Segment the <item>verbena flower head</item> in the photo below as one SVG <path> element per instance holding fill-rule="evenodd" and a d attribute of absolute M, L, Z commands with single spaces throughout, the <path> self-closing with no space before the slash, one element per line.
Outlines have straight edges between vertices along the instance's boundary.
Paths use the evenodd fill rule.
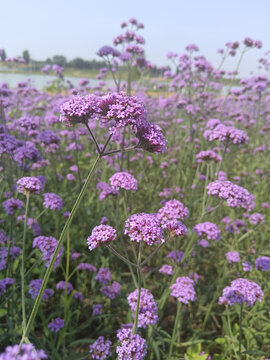
<path fill-rule="evenodd" d="M 17 181 L 17 191 L 23 194 L 38 194 L 42 191 L 43 187 L 42 183 L 41 182 L 37 177 L 23 177 Z"/>
<path fill-rule="evenodd" d="M 264 297 L 264 293 L 263 292 L 258 284 L 250 280 L 242 278 L 237 279 L 232 281 L 230 286 L 224 287 L 222 296 L 219 299 L 219 304 L 227 304 L 231 306 L 236 303 L 241 304 L 246 303 L 247 306 L 253 306 L 257 300 L 258 301 L 261 302 Z"/>
<path fill-rule="evenodd" d="M 186 218 L 189 214 L 188 210 L 183 204 L 183 203 L 175 199 L 166 202 L 162 208 L 158 210 L 157 216 L 160 220 L 162 223 L 166 223 L 169 220 L 181 220 Z"/>
<path fill-rule="evenodd" d="M 0 281 L 0 296 L 6 292 L 8 286 L 12 286 L 10 285 L 14 284 L 14 279 L 10 278 L 5 278 L 1 280 Z"/>
<path fill-rule="evenodd" d="M 40 290 L 42 283 L 43 280 L 41 279 L 36 279 L 31 281 L 30 281 L 28 293 L 31 295 L 32 299 L 35 299 L 37 296 Z M 54 294 L 54 292 L 52 289 L 48 288 L 46 288 L 43 293 L 42 298 L 44 300 L 46 300 Z"/>
<path fill-rule="evenodd" d="M 112 227 L 108 225 L 99 225 L 94 228 L 90 237 L 87 238 L 87 242 L 89 246 L 89 249 L 92 250 L 103 244 L 109 244 L 116 239 L 117 233 L 116 235 L 116 230 Z"/>
<path fill-rule="evenodd" d="M 147 347 L 146 340 L 141 337 L 141 336 L 137 334 L 133 335 L 131 329 L 122 328 L 122 329 L 117 331 L 117 337 L 120 342 L 120 346 L 117 346 L 116 351 L 119 360 L 126 360 L 130 359 L 135 360 L 143 360 L 146 355 L 147 351 Z"/>
<path fill-rule="evenodd" d="M 256 259 L 255 264 L 256 269 L 259 269 L 263 271 L 270 271 L 270 257 L 265 256 L 261 256 Z"/>
<path fill-rule="evenodd" d="M 61 198 L 61 197 L 54 193 L 44 193 L 43 196 L 44 200 L 43 204 L 45 208 L 53 210 L 56 210 L 60 211 L 61 210 L 63 205 L 63 201 Z"/>
<path fill-rule="evenodd" d="M 95 278 L 97 280 L 103 284 L 106 284 L 111 281 L 111 273 L 109 269 L 107 268 L 100 268 Z"/>
<path fill-rule="evenodd" d="M 239 263 L 240 261 L 240 257 L 238 252 L 236 251 L 231 251 L 226 253 L 226 257 L 229 263 Z"/>
<path fill-rule="evenodd" d="M 223 180 L 217 180 L 212 182 L 207 185 L 208 195 L 217 196 L 221 199 L 227 201 L 227 205 L 231 207 L 235 207 L 239 208 L 240 207 L 244 208 L 249 211 L 253 209 L 255 205 L 254 199 L 255 199 L 254 195 L 250 194 L 246 189 L 227 180 L 221 181 Z"/>
<path fill-rule="evenodd" d="M 92 314 L 94 316 L 103 314 L 102 313 L 102 309 L 103 305 L 101 304 L 93 304 L 92 307 L 92 311 L 93 309 Z"/>
<path fill-rule="evenodd" d="M 119 57 L 121 54 L 118 50 L 113 48 L 110 46 L 104 46 L 102 47 L 101 47 L 97 53 L 98 56 L 102 57 L 106 57 L 110 56 L 115 57 Z"/>
<path fill-rule="evenodd" d="M 13 198 L 8 199 L 2 203 L 2 205 L 5 211 L 8 215 L 13 215 L 14 213 L 14 211 L 19 210 L 23 207 L 24 203 L 20 200 L 19 199 L 15 199 L 12 197 Z"/>
<path fill-rule="evenodd" d="M 216 154 L 215 152 L 211 150 L 206 150 L 208 151 L 202 151 L 197 154 L 196 153 L 196 157 L 197 163 L 202 163 L 204 161 L 208 161 L 213 160 L 218 163 L 221 162 L 222 159 L 220 155 Z"/>
<path fill-rule="evenodd" d="M 43 253 L 43 257 L 42 258 L 45 262 L 46 267 L 48 267 L 58 243 L 58 240 L 53 237 L 39 236 L 33 239 L 33 247 L 38 249 Z M 58 254 L 55 262 L 54 267 L 55 268 L 60 264 L 61 258 L 63 252 L 63 248 L 62 245 Z"/>
<path fill-rule="evenodd" d="M 185 225 L 181 222 L 177 220 L 173 219 L 174 220 L 168 220 L 162 223 L 162 228 L 167 231 L 169 232 L 172 237 L 183 236 L 187 235 L 188 231 Z"/>
<path fill-rule="evenodd" d="M 173 273 L 173 269 L 171 265 L 164 264 L 159 270 L 159 273 L 166 275 L 172 275 Z"/>
<path fill-rule="evenodd" d="M 72 290 L 73 292 L 73 286 L 70 282 L 60 281 L 56 284 L 56 290 L 60 290 L 65 291 L 67 288 L 67 294 L 71 293 Z"/>
<path fill-rule="evenodd" d="M 203 222 L 205 223 L 200 223 L 194 226 L 193 231 L 195 231 L 196 232 L 198 236 L 207 236 L 207 239 L 210 240 L 219 240 L 220 238 L 220 231 L 217 226 L 216 224 L 209 222 Z"/>
<path fill-rule="evenodd" d="M 137 191 L 138 187 L 138 183 L 134 176 L 130 174 L 127 172 L 117 172 L 110 178 L 110 182 L 113 189 L 119 190 L 121 188 L 127 190 Z"/>
<path fill-rule="evenodd" d="M 36 360 L 47 359 L 48 357 L 45 352 L 44 350 L 36 350 L 32 344 L 22 344 L 21 346 L 17 344 L 15 345 L 6 347 L 5 351 L 4 352 L 0 354 L 0 360 Z"/>
<path fill-rule="evenodd" d="M 222 142 L 225 141 L 230 141 L 234 144 L 247 144 L 249 139 L 245 132 L 239 129 L 230 126 L 226 126 L 223 124 L 219 124 L 212 129 L 207 130 L 204 132 L 204 136 L 207 140 L 212 141 L 217 140 Z"/>
<path fill-rule="evenodd" d="M 102 287 L 101 290 L 102 293 L 110 299 L 112 300 L 114 299 L 120 294 L 122 286 L 118 282 L 114 281 L 112 284 L 112 285 Z"/>
<path fill-rule="evenodd" d="M 167 258 L 171 259 L 177 262 L 178 263 L 180 263 L 184 255 L 184 252 L 177 250 L 176 252 L 174 251 L 170 251 L 168 255 L 167 254 Z"/>
<path fill-rule="evenodd" d="M 178 277 L 173 285 L 169 288 L 173 291 L 171 291 L 171 296 L 176 297 L 179 302 L 186 304 L 190 301 L 195 301 L 196 299 L 196 294 L 194 288 L 194 281 L 188 277 Z"/>
<path fill-rule="evenodd" d="M 97 185 L 97 189 L 101 190 L 101 192 L 99 196 L 99 200 L 102 201 L 104 200 L 110 195 L 116 196 L 119 195 L 119 191 L 113 188 L 108 184 L 105 182 L 99 182 Z"/>
<path fill-rule="evenodd" d="M 112 354 L 110 351 L 110 347 L 112 344 L 113 343 L 109 340 L 105 340 L 103 336 L 100 336 L 89 348 L 92 360 L 93 359 L 104 360 L 108 357 L 112 356 Z"/>
<path fill-rule="evenodd" d="M 147 243 L 147 245 L 151 246 L 155 243 L 161 243 L 165 242 L 160 222 L 155 214 L 139 213 L 140 214 L 135 214 L 131 216 L 126 220 L 124 234 L 129 236 L 130 240 L 138 242 L 143 241 Z"/>
<path fill-rule="evenodd" d="M 145 328 L 149 324 L 154 325 L 158 320 L 157 309 L 157 305 L 155 301 L 153 296 L 148 289 L 142 288 L 141 287 L 141 292 L 139 308 L 138 323 L 138 327 Z M 138 296 L 138 289 L 136 289 L 136 290 L 129 294 L 128 297 L 128 302 L 130 307 L 133 312 L 133 319 L 135 316 L 136 307 Z"/>
<path fill-rule="evenodd" d="M 85 96 L 77 95 L 73 96 L 70 100 L 62 105 L 60 109 L 60 121 L 64 123 L 69 126 L 79 123 L 85 123 L 95 115 L 97 110 L 97 96 L 90 94 Z"/>
<path fill-rule="evenodd" d="M 97 272 L 97 268 L 93 265 L 88 263 L 80 263 L 77 267 L 78 270 L 86 270 L 92 272 Z"/>
<path fill-rule="evenodd" d="M 248 220 L 249 220 L 250 224 L 256 225 L 260 223 L 264 223 L 264 216 L 262 214 L 258 213 L 254 213 L 252 214 L 251 214 Z"/>
<path fill-rule="evenodd" d="M 55 319 L 49 323 L 48 328 L 49 328 L 51 332 L 59 332 L 64 326 L 64 320 L 58 317 L 58 318 Z"/>
<path fill-rule="evenodd" d="M 146 151 L 156 153 L 164 153 L 167 147 L 167 142 L 165 137 L 162 132 L 161 128 L 157 125 L 155 124 L 151 124 L 147 126 L 137 127 L 135 133 L 136 137 L 139 139 L 139 143 L 137 145 L 138 148 L 142 148 Z"/>

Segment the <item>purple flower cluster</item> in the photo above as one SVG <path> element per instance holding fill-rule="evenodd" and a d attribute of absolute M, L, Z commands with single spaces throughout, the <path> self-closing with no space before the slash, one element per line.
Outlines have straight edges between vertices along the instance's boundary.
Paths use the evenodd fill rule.
<path fill-rule="evenodd" d="M 127 190 L 137 191 L 138 187 L 138 183 L 134 176 L 126 172 L 116 172 L 110 179 L 110 183 L 113 189 L 118 190 L 121 188 Z"/>
<path fill-rule="evenodd" d="M 126 220 L 124 234 L 129 236 L 130 240 L 138 242 L 143 241 L 147 243 L 147 245 L 151 246 L 155 243 L 164 243 L 165 241 L 162 230 L 160 222 L 155 214 L 139 213 L 140 214 L 135 214 L 131 216 Z"/>
<path fill-rule="evenodd" d="M 24 344 L 24 342 L 21 346 L 17 344 L 15 345 L 6 347 L 5 351 L 4 352 L 0 354 L 0 360 L 36 360 L 47 359 L 48 357 L 44 351 L 45 350 L 36 350 L 32 344 Z"/>
<path fill-rule="evenodd" d="M 221 162 L 222 159 L 220 155 L 216 154 L 215 152 L 211 150 L 206 150 L 208 151 L 202 151 L 197 154 L 196 153 L 196 157 L 197 163 L 202 163 L 204 161 L 209 161 L 213 160 L 218 163 Z"/>
<path fill-rule="evenodd" d="M 133 335 L 131 329 L 127 328 L 123 328 L 117 331 L 117 337 L 120 343 L 120 346 L 117 346 L 116 351 L 119 360 L 125 360 L 129 359 L 136 360 L 143 360 L 146 355 L 147 351 L 147 345 L 145 340 L 141 336 L 137 334 Z"/>
<path fill-rule="evenodd" d="M 264 223 L 264 216 L 262 214 L 258 213 L 255 213 L 251 214 L 248 220 L 252 225 L 256 225 L 260 223 Z"/>
<path fill-rule="evenodd" d="M 109 244 L 116 239 L 117 233 L 116 235 L 116 230 L 112 227 L 108 225 L 98 225 L 100 226 L 96 226 L 92 231 L 92 235 L 87 238 L 87 242 L 89 246 L 89 249 L 92 250 L 103 244 Z"/>
<path fill-rule="evenodd" d="M 41 279 L 36 279 L 31 281 L 30 280 L 28 293 L 31 295 L 32 299 L 35 299 L 37 296 L 40 290 L 42 283 L 43 280 Z M 51 297 L 54 293 L 54 292 L 52 289 L 48 288 L 46 288 L 43 293 L 42 298 L 44 300 L 46 300 Z"/>
<path fill-rule="evenodd" d="M 190 301 L 195 301 L 196 299 L 196 294 L 194 288 L 194 281 L 188 277 L 178 277 L 173 285 L 169 288 L 173 291 L 171 291 L 171 296 L 176 297 L 179 302 L 186 304 Z"/>
<path fill-rule="evenodd" d="M 166 275 L 172 275 L 173 273 L 173 269 L 171 265 L 164 264 L 159 270 L 159 273 Z"/>
<path fill-rule="evenodd" d="M 138 327 L 145 328 L 149 324 L 154 325 L 158 320 L 157 309 L 157 305 L 155 301 L 153 296 L 148 289 L 142 288 L 141 289 L 140 301 L 139 306 L 138 323 Z M 133 312 L 133 318 L 135 315 L 136 308 L 138 296 L 138 289 L 136 289 L 136 290 L 129 294 L 127 299 L 130 307 Z"/>
<path fill-rule="evenodd" d="M 261 256 L 256 259 L 255 264 L 256 269 L 259 269 L 263 271 L 270 271 L 270 257 L 265 256 Z"/>
<path fill-rule="evenodd" d="M 176 252 L 174 251 L 170 251 L 168 255 L 167 254 L 167 258 L 171 259 L 177 262 L 178 263 L 180 263 L 184 255 L 184 252 L 177 250 Z"/>
<path fill-rule="evenodd" d="M 94 316 L 101 315 L 102 313 L 102 309 L 103 305 L 101 304 L 93 304 L 92 307 L 92 311 L 93 309 L 92 314 Z"/>
<path fill-rule="evenodd" d="M 110 347 L 112 344 L 113 343 L 109 340 L 105 340 L 103 336 L 100 336 L 89 348 L 92 360 L 93 359 L 104 360 L 108 357 L 112 356 L 111 352 L 110 351 Z"/>
<path fill-rule="evenodd" d="M 248 306 L 253 306 L 257 300 L 258 301 L 261 302 L 264 297 L 264 294 L 259 285 L 252 281 L 247 279 L 241 278 L 232 281 L 230 286 L 224 287 L 222 296 L 219 299 L 219 304 L 227 304 L 231 306 L 236 303 L 240 304 L 244 303 Z"/>
<path fill-rule="evenodd" d="M 105 284 L 109 283 L 111 280 L 111 274 L 109 269 L 107 268 L 100 268 L 95 278 L 95 279 L 99 281 L 100 283 Z"/>
<path fill-rule="evenodd" d="M 56 284 L 56 290 L 60 290 L 65 291 L 67 288 L 67 294 L 69 294 L 72 290 L 73 292 L 73 286 L 70 282 L 60 281 Z"/>
<path fill-rule="evenodd" d="M 206 236 L 208 240 L 219 240 L 220 238 L 220 231 L 217 226 L 216 224 L 209 222 L 203 222 L 205 223 L 200 223 L 195 225 L 193 229 L 197 234 L 199 236 Z"/>
<path fill-rule="evenodd" d="M 46 267 L 48 267 L 58 243 L 58 240 L 53 237 L 39 236 L 33 239 L 33 247 L 38 249 L 43 253 L 43 257 L 42 258 L 45 262 Z M 54 267 L 55 268 L 60 264 L 61 258 L 63 252 L 63 248 L 62 245 L 58 254 L 55 262 Z"/>
<path fill-rule="evenodd" d="M 157 216 L 159 220 L 163 223 L 165 223 L 169 220 L 181 220 L 186 218 L 189 214 L 188 210 L 183 204 L 183 203 L 176 199 L 174 199 L 166 202 L 162 208 L 158 210 Z"/>
<path fill-rule="evenodd" d="M 110 299 L 112 300 L 114 299 L 120 294 L 122 286 L 117 282 L 115 281 L 114 280 L 112 284 L 108 286 L 104 286 L 101 288 L 101 292 Z"/>
<path fill-rule="evenodd" d="M 45 208 L 52 210 L 56 210 L 60 211 L 61 210 L 63 205 L 63 201 L 61 198 L 61 197 L 54 193 L 44 193 L 43 196 L 44 200 L 43 204 Z"/>
<path fill-rule="evenodd" d="M 14 279 L 10 278 L 5 278 L 1 280 L 0 281 L 0 296 L 6 292 L 7 287 L 12 285 L 13 283 L 14 285 Z"/>
<path fill-rule="evenodd" d="M 17 191 L 23 194 L 38 194 L 42 191 L 43 187 L 43 186 L 40 180 L 36 177 L 23 177 L 17 181 Z"/>
<path fill-rule="evenodd" d="M 23 207 L 24 203 L 20 200 L 19 199 L 15 199 L 12 197 L 13 198 L 8 199 L 2 203 L 2 205 L 5 211 L 8 215 L 13 215 L 14 213 L 14 211 L 19 210 Z"/>
<path fill-rule="evenodd" d="M 64 320 L 58 317 L 59 318 L 56 318 L 52 321 L 49 323 L 48 328 L 49 328 L 51 332 L 59 332 L 64 326 Z"/>
<path fill-rule="evenodd" d="M 218 125 L 211 129 L 209 129 L 204 132 L 204 136 L 208 141 L 212 141 L 216 140 L 221 141 L 230 141 L 234 144 L 247 144 L 249 139 L 245 132 L 239 129 L 237 129 L 231 126 L 226 126 L 223 124 L 218 124 Z"/>
<path fill-rule="evenodd" d="M 144 127 L 138 128 L 137 129 L 136 133 L 135 131 L 136 136 L 139 140 L 137 147 L 149 152 L 164 153 L 167 147 L 167 142 L 165 137 L 161 129 L 158 125 L 154 124 L 150 124 Z"/>
<path fill-rule="evenodd" d="M 119 195 L 119 192 L 115 189 L 105 182 L 99 182 L 97 185 L 97 189 L 101 190 L 101 192 L 99 196 L 99 200 L 102 201 L 106 199 L 109 195 L 113 195 L 115 196 Z"/>
<path fill-rule="evenodd" d="M 207 185 L 208 195 L 217 196 L 223 200 L 227 200 L 227 205 L 231 207 L 235 207 L 239 208 L 240 207 L 244 208 L 249 211 L 253 209 L 255 205 L 254 199 L 255 199 L 254 195 L 250 194 L 246 189 L 227 180 L 221 181 L 223 180 L 217 180 L 212 182 Z"/>
<path fill-rule="evenodd" d="M 77 267 L 78 270 L 86 270 L 92 272 L 97 272 L 97 268 L 93 265 L 88 263 L 80 263 Z"/>
<path fill-rule="evenodd" d="M 230 264 L 233 263 L 239 263 L 240 261 L 240 257 L 238 252 L 236 251 L 231 251 L 226 253 L 226 257 L 228 261 Z"/>

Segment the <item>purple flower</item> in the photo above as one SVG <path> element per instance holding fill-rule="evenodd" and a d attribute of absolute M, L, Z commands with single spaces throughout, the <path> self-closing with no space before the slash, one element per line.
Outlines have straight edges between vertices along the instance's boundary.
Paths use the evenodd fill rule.
<path fill-rule="evenodd" d="M 208 195 L 217 196 L 223 200 L 227 200 L 227 205 L 231 207 L 235 207 L 239 208 L 240 207 L 244 208 L 249 211 L 254 208 L 255 204 L 254 199 L 254 195 L 250 194 L 246 189 L 227 180 L 223 181 L 219 180 L 215 180 L 217 181 L 212 182 L 207 185 Z"/>
<path fill-rule="evenodd" d="M 270 271 L 270 257 L 265 256 L 261 256 L 256 259 L 255 264 L 256 269 L 259 269 L 263 271 Z"/>
<path fill-rule="evenodd" d="M 121 291 L 122 286 L 119 283 L 115 281 L 109 286 L 105 286 L 101 288 L 101 292 L 110 299 L 112 300 L 116 298 L 119 294 Z"/>
<path fill-rule="evenodd" d="M 5 211 L 8 215 L 13 215 L 15 210 L 19 210 L 23 207 L 24 203 L 20 200 L 18 199 L 14 199 L 13 197 L 3 202 L 2 205 Z"/>
<path fill-rule="evenodd" d="M 256 225 L 260 223 L 264 223 L 264 216 L 262 214 L 258 213 L 254 213 L 252 214 L 251 214 L 248 220 L 249 220 L 250 224 Z"/>
<path fill-rule="evenodd" d="M 57 283 L 56 286 L 56 290 L 60 290 L 65 291 L 67 288 L 67 294 L 69 294 L 72 290 L 73 292 L 73 285 L 69 282 L 61 281 Z"/>
<path fill-rule="evenodd" d="M 103 57 L 107 57 L 111 55 L 113 57 L 119 57 L 121 54 L 118 50 L 113 48 L 110 46 L 104 46 L 102 47 L 101 47 L 97 53 L 98 56 Z"/>
<path fill-rule="evenodd" d="M 59 211 L 61 210 L 63 205 L 63 201 L 61 198 L 61 197 L 54 193 L 45 193 L 43 194 L 44 200 L 43 204 L 45 208 L 53 210 L 57 210 Z"/>
<path fill-rule="evenodd" d="M 31 295 L 32 299 L 35 299 L 37 296 L 40 290 L 43 280 L 41 279 L 37 279 L 30 281 L 28 293 Z M 52 289 L 48 288 L 44 290 L 42 297 L 43 300 L 46 300 L 54 294 L 54 292 Z"/>
<path fill-rule="evenodd" d="M 49 323 L 48 328 L 49 328 L 51 332 L 59 332 L 64 326 L 64 320 L 58 317 L 59 318 L 56 318 L 52 321 Z"/>
<path fill-rule="evenodd" d="M 209 243 L 206 239 L 202 239 L 198 241 L 198 245 L 204 248 L 205 248 L 209 247 Z"/>
<path fill-rule="evenodd" d="M 176 252 L 174 251 L 170 251 L 168 255 L 167 254 L 167 258 L 169 258 L 177 262 L 178 263 L 180 263 L 184 255 L 184 252 L 177 250 Z"/>
<path fill-rule="evenodd" d="M 167 275 L 172 275 L 173 273 L 173 269 L 171 265 L 164 264 L 159 270 L 159 273 Z"/>
<path fill-rule="evenodd" d="M 60 121 L 64 123 L 69 126 L 79 123 L 83 123 L 87 122 L 96 114 L 97 108 L 97 97 L 91 94 L 85 96 L 77 95 L 72 97 L 71 100 L 63 104 L 60 109 Z"/>
<path fill-rule="evenodd" d="M 116 239 L 117 233 L 116 235 L 116 230 L 112 227 L 108 225 L 99 225 L 94 228 L 90 237 L 87 238 L 87 242 L 89 246 L 89 249 L 92 250 L 103 244 L 109 244 Z"/>
<path fill-rule="evenodd" d="M 210 222 L 206 222 L 204 223 L 200 223 L 194 226 L 193 231 L 195 231 L 196 232 L 198 236 L 206 235 L 208 240 L 219 240 L 220 238 L 220 231 L 217 226 L 216 224 Z"/>
<path fill-rule="evenodd" d="M 119 192 L 115 189 L 110 186 L 110 185 L 105 182 L 99 182 L 97 185 L 97 189 L 101 190 L 101 192 L 99 196 L 99 200 L 102 201 L 106 199 L 109 195 L 113 195 L 115 196 L 119 195 Z"/>
<path fill-rule="evenodd" d="M 77 291 L 76 291 L 73 296 L 74 298 L 75 299 L 80 301 L 81 303 L 83 300 L 83 296 L 81 292 Z"/>
<path fill-rule="evenodd" d="M 232 252 L 227 252 L 226 255 L 226 257 L 228 261 L 230 264 L 233 263 L 239 263 L 240 261 L 240 257 L 238 252 L 236 251 L 230 251 Z"/>
<path fill-rule="evenodd" d="M 109 340 L 105 340 L 103 336 L 100 336 L 89 348 L 91 356 L 91 359 L 105 360 L 108 357 L 112 356 L 112 354 L 110 351 L 110 347 L 112 344 L 113 343 Z"/>
<path fill-rule="evenodd" d="M 146 340 L 141 337 L 141 336 L 137 334 L 133 335 L 131 329 L 121 328 L 123 329 L 118 330 L 117 335 L 117 337 L 120 342 L 120 346 L 117 346 L 116 351 L 119 360 L 125 360 L 129 359 L 138 360 L 143 360 L 146 355 L 147 351 L 147 347 Z"/>
<path fill-rule="evenodd" d="M 36 360 L 47 359 L 48 357 L 44 351 L 45 350 L 36 350 L 32 344 L 25 344 L 23 343 L 22 345 L 18 345 L 18 344 L 11 346 L 6 347 L 5 351 L 4 352 L 0 354 L 0 360 Z"/>
<path fill-rule="evenodd" d="M 188 277 L 178 277 L 173 285 L 169 288 L 173 291 L 171 291 L 171 296 L 176 297 L 179 302 L 186 304 L 190 301 L 195 301 L 196 299 L 196 294 L 194 288 L 194 281 Z"/>
<path fill-rule="evenodd" d="M 218 163 L 221 162 L 222 159 L 220 155 L 216 154 L 215 152 L 211 150 L 206 150 L 208 151 L 202 151 L 197 154 L 196 153 L 196 157 L 197 163 L 202 163 L 202 161 L 208 161 L 213 160 Z"/>
<path fill-rule="evenodd" d="M 38 194 L 42 191 L 43 187 L 42 183 L 41 182 L 37 177 L 23 177 L 17 181 L 17 191 L 23 194 Z"/>
<path fill-rule="evenodd" d="M 173 219 L 174 220 L 168 220 L 163 223 L 162 224 L 162 228 L 165 230 L 170 232 L 170 234 L 172 237 L 183 236 L 187 235 L 188 231 L 185 225 L 181 222 L 177 220 Z"/>
<path fill-rule="evenodd" d="M 134 177 L 134 176 L 126 172 L 117 172 L 110 178 L 110 182 L 113 189 L 118 190 L 121 188 L 127 190 L 137 191 L 138 185 L 137 181 Z"/>
<path fill-rule="evenodd" d="M 149 152 L 162 153 L 164 153 L 167 147 L 167 142 L 165 137 L 162 132 L 161 128 L 157 125 L 155 124 L 150 124 L 149 126 L 143 127 L 138 127 L 135 132 L 136 137 L 139 139 L 139 143 L 137 145 L 138 148 L 141 148 Z"/>
<path fill-rule="evenodd" d="M 242 130 L 236 129 L 233 127 L 226 126 L 222 124 L 219 124 L 212 129 L 207 130 L 204 132 L 204 136 L 207 140 L 212 141 L 216 140 L 223 141 L 232 141 L 233 144 L 247 144 L 249 139 L 247 135 Z"/>
<path fill-rule="evenodd" d="M 96 275 L 95 279 L 102 283 L 102 284 L 106 284 L 111 281 L 111 274 L 109 269 L 107 268 L 100 268 L 97 275 Z"/>
<path fill-rule="evenodd" d="M 42 258 L 45 262 L 46 267 L 48 267 L 51 260 L 54 252 L 58 244 L 58 240 L 57 240 L 53 237 L 39 236 L 33 239 L 33 247 L 38 249 L 43 253 L 43 257 Z M 59 265 L 61 260 L 61 256 L 63 252 L 63 247 L 61 246 L 60 250 L 57 256 L 56 260 L 54 264 L 54 268 L 55 268 Z"/>
<path fill-rule="evenodd" d="M 138 242 L 143 241 L 147 243 L 147 245 L 151 246 L 155 243 L 164 243 L 165 241 L 160 223 L 160 222 L 155 214 L 138 213 L 140 214 L 135 214 L 131 216 L 126 220 L 124 234 L 129 236 L 130 240 Z"/>
<path fill-rule="evenodd" d="M 101 308 L 102 310 L 103 305 L 101 304 L 93 304 L 92 307 L 92 311 L 93 309 L 92 314 L 94 316 L 101 315 L 102 313 Z"/>
<path fill-rule="evenodd" d="M 12 285 L 14 283 L 14 279 L 10 278 L 5 278 L 1 280 L 0 281 L 0 296 L 6 292 L 7 287 Z"/>
<path fill-rule="evenodd" d="M 247 262 L 242 263 L 244 273 L 245 272 L 247 272 L 251 270 L 252 266 L 250 262 L 249 261 L 245 261 Z"/>
<path fill-rule="evenodd" d="M 97 268 L 93 265 L 88 263 L 80 263 L 77 267 L 78 270 L 86 270 L 92 272 L 97 272 Z"/>
<path fill-rule="evenodd" d="M 181 220 L 187 217 L 189 213 L 187 208 L 179 201 L 175 199 L 166 202 L 162 208 L 158 210 L 157 216 L 160 220 L 162 223 L 166 223 L 167 220 Z"/>
<path fill-rule="evenodd" d="M 153 325 L 158 321 L 157 310 L 157 305 L 155 301 L 153 296 L 148 289 L 142 288 L 141 287 L 141 292 L 139 308 L 138 323 L 138 327 L 145 328 L 149 324 Z M 133 312 L 133 319 L 135 316 L 136 307 L 138 296 L 138 289 L 136 289 L 136 290 L 129 294 L 127 299 L 130 307 Z"/>
<path fill-rule="evenodd" d="M 219 299 L 219 304 L 227 304 L 231 306 L 236 303 L 240 304 L 244 303 L 248 306 L 253 306 L 257 300 L 261 302 L 264 297 L 264 294 L 259 285 L 252 281 L 247 279 L 241 278 L 232 281 L 230 286 L 224 287 L 222 296 Z"/>

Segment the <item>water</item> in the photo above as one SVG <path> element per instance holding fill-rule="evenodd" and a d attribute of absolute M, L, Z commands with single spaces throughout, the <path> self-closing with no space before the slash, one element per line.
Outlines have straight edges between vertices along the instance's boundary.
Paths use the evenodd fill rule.
<path fill-rule="evenodd" d="M 21 82 L 25 82 L 29 80 L 30 79 L 31 80 L 31 84 L 39 90 L 43 90 L 45 87 L 49 86 L 50 82 L 54 81 L 54 80 L 58 79 L 56 76 L 39 74 L 26 74 L 12 73 L 8 73 L 4 72 L 6 73 L 0 73 L 0 83 L 5 82 L 12 88 L 16 88 L 18 83 Z M 75 87 L 79 85 L 78 84 L 80 80 L 80 78 L 72 77 L 65 77 L 65 80 L 69 80 Z M 101 81 L 93 78 L 87 78 L 90 82 L 89 86 L 93 87 L 97 86 L 99 83 Z M 112 86 L 112 82 L 113 81 L 109 80 L 105 82 L 108 86 Z"/>

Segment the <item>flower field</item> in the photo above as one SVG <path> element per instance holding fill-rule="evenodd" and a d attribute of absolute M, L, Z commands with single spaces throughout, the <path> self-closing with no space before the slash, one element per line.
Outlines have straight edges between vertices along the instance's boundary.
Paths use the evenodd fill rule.
<path fill-rule="evenodd" d="M 87 79 L 82 79 L 77 88 L 65 80 L 64 69 L 57 65 L 43 67 L 44 74 L 54 71 L 58 77 L 46 91 L 39 91 L 28 82 L 19 83 L 14 90 L 4 83 L 0 84 L 0 197 L 0 360 L 70 359 L 167 360 L 266 360 L 270 358 L 270 219 L 270 96 L 268 74 L 270 64 L 266 58 L 260 59 L 260 72 L 252 77 L 238 78 L 242 58 L 262 47 L 261 41 L 246 38 L 242 41 L 229 42 L 220 51 L 220 65 L 215 68 L 200 52 L 195 44 L 188 45 L 183 54 L 168 53 L 168 67 L 157 68 L 144 57 L 143 25 L 134 18 L 121 24 L 121 34 L 115 37 L 111 46 L 102 46 L 97 53 L 107 65 L 98 75 L 99 85 L 93 88 Z M 235 72 L 224 72 L 223 65 L 229 57 L 237 57 L 239 61 Z M 106 83 L 108 76 L 115 83 L 110 89 Z"/>

